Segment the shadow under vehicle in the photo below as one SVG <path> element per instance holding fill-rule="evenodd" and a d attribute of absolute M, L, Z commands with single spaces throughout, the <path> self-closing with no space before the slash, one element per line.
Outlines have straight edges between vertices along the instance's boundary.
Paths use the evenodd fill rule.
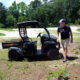
<path fill-rule="evenodd" d="M 57 42 L 57 38 L 55 36 L 51 35 L 50 34 L 46 27 L 47 26 L 45 26 L 41 23 L 35 20 L 33 21 L 27 21 L 21 22 L 17 24 L 18 26 L 19 33 L 22 40 L 18 41 L 15 40 L 15 41 L 4 42 L 2 43 L 3 49 L 9 48 L 9 50 L 8 54 L 9 60 L 14 61 L 19 61 L 24 59 L 25 58 L 30 58 L 36 56 L 41 56 L 48 57 L 48 59 L 52 59 L 51 60 L 55 58 L 59 57 L 60 53 L 59 55 L 60 44 L 61 43 Z M 41 50 L 38 50 L 37 47 L 37 41 L 32 41 L 31 38 L 28 37 L 27 32 L 27 28 L 26 30 L 27 26 L 35 27 L 35 26 L 39 27 L 44 28 L 44 29 L 46 32 L 46 34 L 41 34 L 40 32 L 37 36 L 37 38 L 40 37 L 41 46 Z"/>

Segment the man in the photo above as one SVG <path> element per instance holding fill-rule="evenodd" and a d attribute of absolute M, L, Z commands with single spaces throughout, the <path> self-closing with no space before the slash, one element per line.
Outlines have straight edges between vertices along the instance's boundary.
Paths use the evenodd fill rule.
<path fill-rule="evenodd" d="M 59 22 L 60 26 L 58 27 L 57 34 L 57 42 L 59 42 L 59 32 L 61 35 L 61 41 L 64 52 L 63 57 L 64 55 L 64 59 L 63 62 L 66 62 L 67 60 L 68 55 L 67 57 L 68 50 L 69 40 L 72 44 L 73 42 L 73 37 L 72 32 L 70 27 L 66 26 L 64 18 L 63 20 L 62 18 Z"/>

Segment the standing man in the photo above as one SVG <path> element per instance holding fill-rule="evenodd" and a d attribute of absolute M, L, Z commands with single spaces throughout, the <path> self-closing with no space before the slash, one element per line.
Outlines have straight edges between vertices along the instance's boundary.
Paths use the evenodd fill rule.
<path fill-rule="evenodd" d="M 57 42 L 59 42 L 59 32 L 61 36 L 61 42 L 64 52 L 63 57 L 64 55 L 64 59 L 63 62 L 66 62 L 67 60 L 67 56 L 68 50 L 69 40 L 72 44 L 73 42 L 73 37 L 72 32 L 70 27 L 66 26 L 64 18 L 63 20 L 62 18 L 59 22 L 60 26 L 58 27 L 57 34 Z"/>

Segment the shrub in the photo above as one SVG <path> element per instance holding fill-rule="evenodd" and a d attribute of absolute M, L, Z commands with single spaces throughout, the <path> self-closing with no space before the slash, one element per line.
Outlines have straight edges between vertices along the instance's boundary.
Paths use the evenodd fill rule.
<path fill-rule="evenodd" d="M 0 24 L 0 28 L 3 28 L 5 25 L 1 23 Z"/>

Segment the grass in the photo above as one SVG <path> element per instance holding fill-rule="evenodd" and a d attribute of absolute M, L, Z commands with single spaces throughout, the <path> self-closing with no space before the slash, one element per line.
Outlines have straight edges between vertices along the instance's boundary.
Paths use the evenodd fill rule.
<path fill-rule="evenodd" d="M 13 31 L 13 28 L 0 28 L 0 30 L 9 31 Z"/>
<path fill-rule="evenodd" d="M 78 50 L 74 50 L 74 53 L 77 54 L 78 54 Z"/>
<path fill-rule="evenodd" d="M 59 68 L 61 69 L 57 69 L 56 71 L 50 70 L 48 73 L 48 80 L 61 80 L 65 79 L 65 80 L 69 78 L 69 73 L 67 72 L 68 71 L 63 68 Z"/>
<path fill-rule="evenodd" d="M 0 38 L 0 42 L 11 41 L 16 40 L 20 40 L 20 38 L 9 38 L 3 39 L 5 38 L 1 39 Z"/>
<path fill-rule="evenodd" d="M 0 36 L 5 36 L 5 34 L 4 33 L 0 33 Z"/>
<path fill-rule="evenodd" d="M 42 79 L 45 80 L 62 80 L 64 77 L 64 80 L 65 80 L 69 77 L 69 73 L 67 71 L 65 67 L 65 64 L 61 63 L 60 60 L 46 61 L 36 61 L 28 62 L 28 61 L 26 58 L 25 60 L 21 62 L 17 62 L 13 61 L 13 62 L 8 61 L 8 49 L 4 49 L 6 50 L 0 50 L 0 80 L 20 80 L 18 79 L 23 80 L 24 78 L 24 80 L 28 78 L 30 78 L 27 80 L 34 80 L 36 79 L 32 77 L 36 77 L 35 76 L 31 76 L 36 72 L 38 71 L 36 70 L 44 70 L 43 73 L 46 69 L 48 73 L 49 74 L 45 74 L 47 75 L 47 79 Z M 16 39 L 9 38 L 11 39 L 0 39 L 0 42 L 2 42 L 14 40 L 20 40 L 20 38 L 14 38 Z M 57 66 L 57 69 L 53 68 L 55 69 L 50 69 L 49 65 L 50 67 L 50 65 L 53 66 Z M 37 38 L 32 38 L 33 41 L 37 40 L 38 41 L 41 39 L 39 38 L 35 39 Z M 74 37 L 75 40 L 80 40 L 80 37 Z M 51 31 L 51 33 L 56 35 L 56 31 Z M 73 35 L 80 35 L 77 33 L 73 33 Z M 39 45 L 41 45 L 39 41 L 38 44 Z M 37 72 L 38 75 L 35 75 L 37 76 L 40 74 L 38 73 Z M 48 71 L 47 69 L 48 66 Z M 77 52 L 76 50 L 75 52 Z"/>
<path fill-rule="evenodd" d="M 21 62 L 12 61 L 14 62 L 12 62 L 8 61 L 8 49 L 4 49 L 6 50 L 0 50 L 0 80 L 19 80 L 21 76 L 22 78 L 21 80 L 23 80 L 23 75 L 24 77 L 25 75 L 25 79 L 24 80 L 25 80 L 27 76 L 27 78 L 30 77 L 29 75 L 36 72 L 33 71 L 37 71 L 39 69 L 40 70 L 44 68 L 44 71 L 48 66 L 53 64 L 58 66 L 61 64 L 59 63 L 54 64 L 56 63 L 53 61 L 36 61 L 28 62 L 27 59 Z M 57 70 L 53 69 L 55 70 L 49 70 L 47 75 L 47 79 L 45 80 L 61 80 L 59 79 L 64 78 L 70 75 L 69 74 L 67 71 L 66 72 L 64 65 L 63 67 L 59 68 L 61 67 L 57 68 Z M 32 76 L 32 78 L 34 77 L 36 76 Z M 32 79 L 30 80 L 34 80 L 36 79 Z M 52 79 L 55 78 L 57 79 Z"/>
<path fill-rule="evenodd" d="M 76 30 L 80 32 L 80 29 L 78 29 Z"/>
<path fill-rule="evenodd" d="M 36 76 L 38 76 L 42 69 L 43 71 L 44 69 L 43 73 L 46 69 L 48 73 L 49 74 L 44 74 L 47 75 L 47 79 L 42 79 L 45 80 L 67 80 L 68 77 L 69 79 L 69 75 L 70 75 L 66 69 L 67 64 L 65 62 L 64 64 L 59 61 L 61 60 L 56 61 L 58 60 L 48 61 L 36 61 L 28 62 L 28 61 L 26 58 L 24 61 L 20 62 L 21 61 L 18 62 L 14 61 L 12 62 L 8 61 L 8 49 L 4 49 L 6 50 L 0 50 L 0 80 L 20 80 L 18 79 L 23 80 L 24 77 L 24 80 L 28 78 L 30 78 L 27 80 L 31 79 L 29 80 L 34 80 L 36 79 L 32 77 L 36 77 L 32 74 L 36 74 L 34 73 L 37 72 Z M 51 64 L 52 68 L 54 66 L 56 66 L 56 70 L 55 68 L 50 69 L 49 65 L 50 66 Z M 38 69 L 40 71 L 38 74 Z M 48 71 L 47 69 L 48 67 Z"/>
<path fill-rule="evenodd" d="M 80 43 L 78 47 L 79 47 L 80 50 Z"/>
<path fill-rule="evenodd" d="M 3 72 L 0 72 L 0 80 L 3 80 L 4 77 Z"/>
<path fill-rule="evenodd" d="M 70 24 L 70 26 L 75 26 L 80 27 L 80 25 L 78 24 Z"/>

